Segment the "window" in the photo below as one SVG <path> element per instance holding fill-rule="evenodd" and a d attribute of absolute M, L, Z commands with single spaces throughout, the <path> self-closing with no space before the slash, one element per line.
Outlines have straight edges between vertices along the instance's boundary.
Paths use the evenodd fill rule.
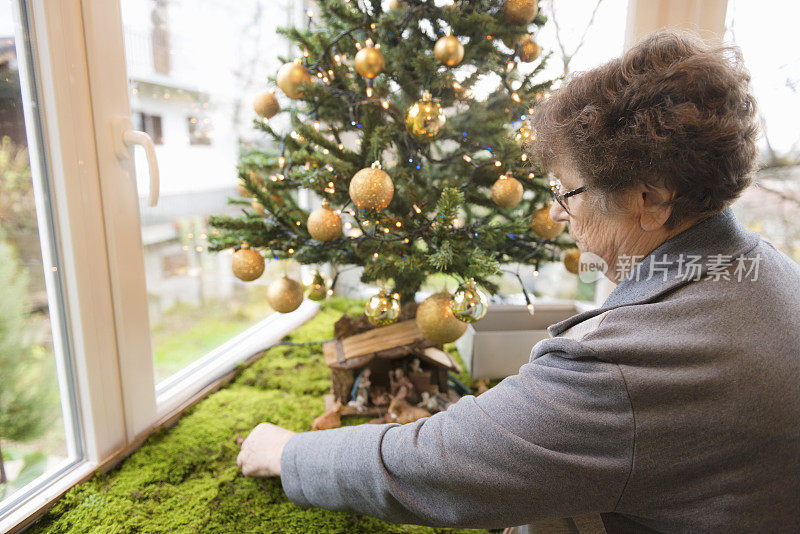
<path fill-rule="evenodd" d="M 158 115 L 154 115 L 143 112 L 134 112 L 134 115 L 137 119 L 137 129 L 146 133 L 149 135 L 155 144 L 160 145 L 164 143 L 162 128 L 162 117 Z"/>
<path fill-rule="evenodd" d="M 12 10 L 12 3 L 0 3 L 0 377 L 0 517 L 76 464 L 83 456 L 72 369 L 72 359 L 65 316 L 59 247 L 53 224 L 52 190 L 40 127 L 40 118 L 33 104 L 38 82 L 32 77 L 29 43 L 24 32 L 25 12 Z"/>
<path fill-rule="evenodd" d="M 136 169 L 151 345 L 155 383 L 160 391 L 173 381 L 167 380 L 238 334 L 267 318 L 272 313 L 263 296 L 270 272 L 254 283 L 242 283 L 231 274 L 229 256 L 207 252 L 208 215 L 240 210 L 227 204 L 227 198 L 237 196 L 239 140 L 251 135 L 253 112 L 248 91 L 257 91 L 276 60 L 254 52 L 277 45 L 282 37 L 263 31 L 282 18 L 287 7 L 269 2 L 245 2 L 232 12 L 227 5 L 211 0 L 199 2 L 154 2 L 150 0 L 121 0 L 125 44 L 132 60 L 127 63 L 128 85 L 131 89 L 131 105 L 140 111 L 142 129 L 154 139 L 161 138 L 162 123 L 165 132 L 157 151 L 161 177 L 161 193 L 158 205 L 152 208 L 147 202 L 149 176 L 143 154 L 137 154 Z M 169 68 L 159 68 L 156 40 L 169 43 Z M 213 139 L 212 124 L 215 130 L 226 133 L 218 139 Z M 153 44 L 152 55 L 137 50 Z M 152 40 L 141 39 L 139 35 L 152 35 Z M 186 135 L 171 135 L 178 130 Z"/>
<path fill-rule="evenodd" d="M 800 138 L 796 126 L 800 118 L 800 51 L 792 46 L 772 46 L 776 36 L 783 36 L 788 40 L 795 30 L 792 21 L 795 16 L 800 16 L 800 9 L 794 4 L 757 3 L 729 0 L 726 27 L 726 40 L 735 43 L 741 47 L 745 62 L 751 74 L 753 90 L 762 124 L 762 135 L 759 141 L 759 161 L 754 186 L 748 189 L 733 206 L 736 215 L 745 226 L 760 233 L 763 237 L 796 261 L 800 262 L 800 225 L 796 216 L 800 203 Z M 773 38 L 765 40 L 764 27 L 769 27 Z"/>
<path fill-rule="evenodd" d="M 191 116 L 187 118 L 187 123 L 188 127 L 190 144 L 195 145 L 211 145 L 211 139 L 209 135 L 209 127 L 210 119 Z"/>
<path fill-rule="evenodd" d="M 567 3 L 556 0 L 539 0 L 539 8 L 548 17 L 548 22 L 531 36 L 543 48 L 542 57 L 551 53 L 544 68 L 536 78 L 541 81 L 554 80 L 553 88 L 560 86 L 558 78 L 568 73 L 590 69 L 623 52 L 628 4 L 628 0 L 575 0 Z M 524 283 L 526 288 L 538 297 L 566 299 L 593 300 L 598 282 L 588 283 L 581 281 L 577 276 L 569 274 L 557 256 L 551 262 L 542 264 L 537 271 L 534 266 L 505 266 L 510 271 L 503 275 L 499 282 L 502 293 L 502 301 L 515 304 L 525 304 L 519 283 Z M 541 63 L 537 60 L 531 63 L 520 63 L 517 68 L 523 73 L 530 73 Z M 440 290 L 441 283 L 434 280 L 425 286 L 432 291 Z M 486 87 L 492 88 L 496 80 L 486 80 Z M 476 96 L 480 96 L 481 88 L 476 86 Z"/>
<path fill-rule="evenodd" d="M 248 1 L 233 17 L 220 2 L 206 1 L 192 15 L 186 3 L 138 1 L 84 3 L 10 0 L 0 5 L 0 295 L 0 355 L 0 451 L 4 466 L 0 488 L 0 531 L 17 530 L 71 486 L 134 449 L 139 441 L 192 402 L 208 385 L 304 322 L 319 306 L 309 301 L 291 315 L 270 314 L 259 286 L 247 286 L 230 276 L 230 256 L 206 252 L 207 219 L 236 194 L 237 131 L 249 129 L 252 111 L 247 103 L 267 73 L 278 68 L 276 57 L 259 64 L 262 47 L 252 40 L 274 36 L 274 26 L 302 13 L 299 2 Z M 237 42 L 232 21 L 217 46 L 228 60 L 236 55 L 236 47 L 251 49 L 257 77 L 210 91 L 203 78 L 191 79 L 193 42 L 217 31 L 210 19 L 248 21 L 256 7 L 264 13 Z M 153 208 L 142 198 L 151 188 L 144 154 L 126 145 L 119 118 L 130 118 L 131 128 L 151 135 L 162 174 L 161 201 Z M 225 141 L 198 150 L 189 143 L 186 117 L 207 117 L 216 128 L 225 127 Z M 166 33 L 150 32 L 154 3 L 169 23 Z M 121 23 L 136 25 L 139 16 L 148 21 L 143 45 Z M 205 16 L 206 28 L 196 35 L 180 21 L 187 15 L 194 22 Z M 43 432 L 36 411 L 45 411 L 51 423 Z M 12 434 L 11 416 L 24 423 Z M 6 329 L 11 322 L 26 328 Z M 195 152 L 210 152 L 199 160 Z M 8 399 L 17 403 L 12 414 Z"/>

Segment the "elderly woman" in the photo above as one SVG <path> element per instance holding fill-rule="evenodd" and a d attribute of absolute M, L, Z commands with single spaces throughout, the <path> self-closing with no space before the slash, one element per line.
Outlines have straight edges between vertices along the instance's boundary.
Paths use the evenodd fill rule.
<path fill-rule="evenodd" d="M 534 523 L 519 530 L 582 532 L 800 532 L 800 267 L 737 221 L 729 206 L 751 182 L 756 148 L 755 102 L 749 91 L 749 78 L 737 49 L 709 47 L 685 33 L 656 33 L 617 59 L 574 77 L 537 106 L 531 120 L 537 135 L 530 150 L 557 180 L 551 218 L 566 222 L 581 251 L 597 255 L 608 267 L 605 275 L 619 284 L 602 306 L 548 327 L 550 338 L 535 344 L 528 364 L 480 397 L 466 396 L 445 411 L 411 424 L 366 425 L 298 434 L 267 424 L 259 425 L 244 442 L 238 462 L 246 476 L 280 475 L 286 495 L 298 505 L 361 513 L 400 523 L 493 528 Z"/>

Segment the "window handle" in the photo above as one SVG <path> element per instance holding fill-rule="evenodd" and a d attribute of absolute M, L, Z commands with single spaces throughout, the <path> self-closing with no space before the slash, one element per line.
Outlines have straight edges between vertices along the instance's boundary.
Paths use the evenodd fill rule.
<path fill-rule="evenodd" d="M 149 135 L 144 132 L 133 130 L 130 118 L 126 117 L 118 117 L 112 120 L 112 128 L 113 142 L 116 155 L 119 159 L 124 160 L 131 157 L 131 147 L 138 144 L 144 148 L 148 164 L 150 181 L 149 196 L 149 206 L 156 206 L 159 198 L 160 184 L 160 178 L 158 165 L 153 142 Z"/>

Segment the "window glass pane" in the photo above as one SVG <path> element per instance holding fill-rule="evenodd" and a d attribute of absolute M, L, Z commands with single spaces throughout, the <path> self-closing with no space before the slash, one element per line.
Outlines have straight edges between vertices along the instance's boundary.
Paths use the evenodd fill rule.
<path fill-rule="evenodd" d="M 72 413 L 72 382 L 60 324 L 61 310 L 58 263 L 51 236 L 50 204 L 46 178 L 38 175 L 44 169 L 38 135 L 38 118 L 27 114 L 36 106 L 23 107 L 33 80 L 27 79 L 25 66 L 30 48 L 25 38 L 18 6 L 11 2 L 1 2 L 0 7 L 0 516 L 77 459 L 79 452 Z"/>
<path fill-rule="evenodd" d="M 591 69 L 623 53 L 628 0 L 573 0 L 566 2 L 555 0 L 539 0 L 539 7 L 548 20 L 544 26 L 532 33 L 532 37 L 542 48 L 542 57 L 550 55 L 543 70 L 538 74 L 537 81 L 555 80 L 552 88 L 556 88 L 562 83 L 557 78 L 570 73 Z M 584 283 L 577 276 L 566 271 L 560 257 L 556 256 L 552 262 L 540 264 L 538 271 L 532 266 L 525 266 L 505 265 L 506 272 L 499 281 L 500 293 L 491 300 L 520 304 L 525 303 L 520 287 L 520 282 L 515 273 L 519 273 L 523 284 L 538 297 L 566 299 L 594 300 L 596 282 Z M 498 79 L 486 78 L 482 87 L 476 85 L 475 98 L 483 98 L 498 84 Z M 449 277 L 436 275 L 425 288 L 437 292 Z M 529 63 L 519 63 L 517 67 L 521 73 L 528 74 L 540 65 L 540 59 Z"/>
<path fill-rule="evenodd" d="M 545 79 L 553 79 L 570 73 L 589 70 L 623 53 L 628 4 L 628 0 L 573 0 L 568 3 L 556 0 L 540 0 L 539 5 L 549 20 L 535 38 L 543 48 L 543 55 L 550 51 L 552 53 L 542 74 Z M 539 296 L 593 301 L 596 283 L 585 283 L 575 275 L 567 272 L 562 262 L 557 261 L 542 266 L 534 279 L 534 290 Z M 523 70 L 532 68 L 537 63 L 528 63 L 521 66 Z M 558 87 L 561 82 L 557 81 L 553 87 Z"/>
<path fill-rule="evenodd" d="M 265 285 L 271 280 L 269 270 L 257 281 L 245 283 L 232 276 L 230 254 L 207 253 L 208 216 L 239 212 L 243 206 L 228 206 L 227 197 L 239 197 L 237 165 L 241 146 L 270 142 L 252 128 L 254 95 L 266 89 L 266 76 L 281 67 L 277 55 L 290 53 L 288 42 L 276 33 L 277 26 L 300 22 L 302 11 L 299 1 L 244 0 L 232 3 L 215 0 L 121 0 L 132 116 L 136 126 L 154 138 L 161 176 L 161 197 L 157 207 L 149 207 L 147 200 L 149 179 L 143 151 L 137 150 L 136 161 L 155 372 L 157 384 L 236 335 L 267 317 L 271 312 L 265 300 Z"/>
<path fill-rule="evenodd" d="M 728 5 L 726 41 L 734 42 L 741 47 L 745 63 L 751 74 L 753 90 L 762 123 L 762 136 L 759 143 L 759 169 L 756 175 L 755 186 L 748 189 L 734 205 L 736 215 L 746 227 L 758 232 L 767 240 L 795 260 L 800 262 L 800 222 L 796 216 L 800 207 L 800 135 L 796 126 L 800 120 L 800 48 L 787 44 L 793 42 L 796 32 L 794 21 L 800 14 L 800 5 L 774 1 L 754 3 L 740 0 L 729 0 Z M 765 38 L 764 28 L 769 28 L 769 38 Z"/>

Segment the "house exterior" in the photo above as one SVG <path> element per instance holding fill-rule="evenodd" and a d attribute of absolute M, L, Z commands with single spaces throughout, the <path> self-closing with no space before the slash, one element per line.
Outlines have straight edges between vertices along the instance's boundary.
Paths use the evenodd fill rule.
<path fill-rule="evenodd" d="M 171 2 L 164 0 L 129 0 L 121 3 L 132 121 L 134 129 L 146 132 L 153 140 L 161 176 L 159 205 L 147 207 L 149 181 L 144 151 L 137 149 L 135 155 L 151 320 L 156 324 L 163 312 L 178 303 L 201 305 L 209 299 L 229 298 L 244 290 L 242 284 L 231 275 L 228 255 L 206 252 L 206 222 L 209 214 L 237 213 L 240 208 L 226 205 L 228 197 L 235 197 L 240 143 L 267 143 L 266 138 L 253 129 L 252 96 L 266 87 L 266 78 L 282 65 L 277 55 L 290 56 L 296 54 L 285 39 L 276 33 L 276 27 L 295 23 L 303 16 L 303 1 L 274 2 L 258 0 L 241 1 L 234 11 L 213 3 Z"/>

